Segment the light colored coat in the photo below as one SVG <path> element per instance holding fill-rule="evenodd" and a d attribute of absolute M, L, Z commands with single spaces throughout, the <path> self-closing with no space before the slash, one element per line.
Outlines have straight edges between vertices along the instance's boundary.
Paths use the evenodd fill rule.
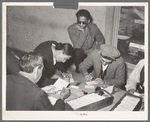
<path fill-rule="evenodd" d="M 122 57 L 119 58 L 115 60 L 117 61 L 114 61 L 110 64 L 108 65 L 106 73 L 106 76 L 104 76 L 104 79 L 108 85 L 114 85 L 118 87 L 123 86 L 121 85 L 125 84 L 125 66 L 124 61 Z M 93 50 L 84 61 L 79 65 L 79 69 L 82 74 L 86 73 L 88 68 L 89 69 L 92 66 L 94 66 L 94 71 L 93 69 L 92 76 L 95 78 L 100 78 L 100 74 L 102 63 L 100 59 L 100 51 L 98 50 L 94 50 L 94 52 Z"/>

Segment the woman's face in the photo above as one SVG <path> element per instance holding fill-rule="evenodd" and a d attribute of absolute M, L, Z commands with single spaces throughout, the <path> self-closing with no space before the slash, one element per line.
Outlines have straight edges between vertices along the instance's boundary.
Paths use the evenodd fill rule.
<path fill-rule="evenodd" d="M 64 62 L 62 63 L 67 62 L 65 61 L 71 58 L 71 56 L 64 54 L 62 52 L 56 56 L 56 61 L 59 62 Z"/>
<path fill-rule="evenodd" d="M 85 29 L 88 23 L 88 21 L 86 17 L 82 16 L 81 16 L 77 18 L 77 21 L 78 25 L 81 29 Z"/>

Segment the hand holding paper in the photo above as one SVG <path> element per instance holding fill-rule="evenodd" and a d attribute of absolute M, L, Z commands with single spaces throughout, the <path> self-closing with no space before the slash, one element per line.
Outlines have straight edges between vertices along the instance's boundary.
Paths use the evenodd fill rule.
<path fill-rule="evenodd" d="M 60 94 L 60 99 L 64 100 L 69 97 L 71 93 L 70 90 L 71 89 L 67 89 L 63 88 Z"/>
<path fill-rule="evenodd" d="M 85 75 L 85 80 L 89 81 L 92 80 L 93 76 L 92 78 L 91 74 L 92 73 Z"/>
<path fill-rule="evenodd" d="M 48 93 L 49 95 L 49 93 L 54 94 L 56 93 L 55 88 L 56 90 L 56 87 L 52 85 L 48 85 L 50 86 L 46 86 L 40 89 L 44 90 L 47 94 Z"/>

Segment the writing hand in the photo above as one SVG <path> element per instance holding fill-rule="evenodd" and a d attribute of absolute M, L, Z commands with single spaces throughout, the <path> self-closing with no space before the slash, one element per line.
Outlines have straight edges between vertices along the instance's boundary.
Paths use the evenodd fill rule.
<path fill-rule="evenodd" d="M 71 95 L 70 89 L 63 88 L 60 94 L 60 99 L 64 100 L 70 96 L 70 93 Z"/>
<path fill-rule="evenodd" d="M 96 82 L 100 84 L 102 86 L 100 87 L 106 88 L 107 86 L 105 82 L 106 81 L 104 81 L 100 78 L 96 78 L 95 81 Z"/>
<path fill-rule="evenodd" d="M 55 94 L 55 88 L 56 90 L 55 86 L 51 85 L 47 86 L 40 88 L 46 92 L 46 93 Z"/>
<path fill-rule="evenodd" d="M 100 78 L 96 78 L 95 81 L 96 82 L 100 84 L 103 84 L 105 82 Z"/>
<path fill-rule="evenodd" d="M 85 80 L 90 81 L 91 81 L 93 77 L 91 76 L 91 72 L 90 74 L 86 74 L 85 76 Z"/>
<path fill-rule="evenodd" d="M 71 77 L 72 79 L 72 74 L 64 73 L 62 73 L 63 77 L 63 79 L 69 82 L 70 82 Z"/>

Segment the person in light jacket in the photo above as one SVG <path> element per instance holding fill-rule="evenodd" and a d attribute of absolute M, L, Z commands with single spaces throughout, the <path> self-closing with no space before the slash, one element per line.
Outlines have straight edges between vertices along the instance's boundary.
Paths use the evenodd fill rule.
<path fill-rule="evenodd" d="M 114 47 L 112 45 L 106 44 L 102 44 L 99 50 L 95 50 L 89 55 L 88 56 L 79 66 L 79 68 L 80 72 L 84 75 L 86 80 L 91 80 L 93 77 L 98 83 L 110 86 L 114 85 L 115 86 L 119 88 L 122 88 L 125 83 L 125 67 L 124 60 L 121 56 L 119 51 Z M 93 72 L 91 73 L 88 72 L 88 67 L 89 69 L 92 65 L 94 68 Z"/>

